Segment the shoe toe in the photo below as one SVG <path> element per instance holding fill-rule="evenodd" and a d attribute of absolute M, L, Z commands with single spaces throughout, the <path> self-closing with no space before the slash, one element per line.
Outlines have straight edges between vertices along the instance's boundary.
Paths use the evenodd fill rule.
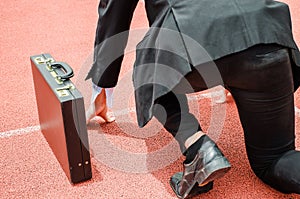
<path fill-rule="evenodd" d="M 189 194 L 186 198 L 188 198 L 201 194 L 206 193 L 209 191 L 213 189 L 213 181 L 210 182 L 203 186 L 199 186 L 199 184 L 197 183 L 195 184 Z M 180 189 L 179 191 L 180 185 L 179 187 L 180 181 L 181 181 L 183 176 L 183 172 L 177 172 L 179 173 L 175 173 L 172 177 L 171 175 L 170 182 L 170 184 L 172 188 L 175 193 L 179 198 L 183 198 L 181 194 L 180 193 Z"/>

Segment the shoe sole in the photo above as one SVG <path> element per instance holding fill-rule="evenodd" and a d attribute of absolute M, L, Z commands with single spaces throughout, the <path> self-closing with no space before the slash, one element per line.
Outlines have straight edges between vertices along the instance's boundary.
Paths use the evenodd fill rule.
<path fill-rule="evenodd" d="M 231 166 L 227 159 L 224 157 L 220 157 L 222 158 L 219 158 L 206 165 L 205 168 L 204 168 L 197 173 L 195 177 L 193 182 L 189 188 L 182 197 L 182 198 L 186 198 L 196 183 L 198 182 L 199 185 L 213 181 L 222 177 L 231 169 Z"/>

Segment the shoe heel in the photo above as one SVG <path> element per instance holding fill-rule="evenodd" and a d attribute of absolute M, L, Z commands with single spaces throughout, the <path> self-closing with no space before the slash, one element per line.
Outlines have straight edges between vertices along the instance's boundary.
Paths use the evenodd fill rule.
<path fill-rule="evenodd" d="M 197 181 L 200 185 L 208 183 L 224 176 L 231 168 L 231 166 L 228 160 L 224 157 L 221 157 L 215 160 L 214 160 L 205 166 L 199 173 L 197 177 L 198 180 Z"/>

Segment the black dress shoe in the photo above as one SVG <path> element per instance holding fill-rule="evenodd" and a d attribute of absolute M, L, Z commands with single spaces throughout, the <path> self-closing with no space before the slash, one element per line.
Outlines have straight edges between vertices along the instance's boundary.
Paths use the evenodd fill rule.
<path fill-rule="evenodd" d="M 213 189 L 213 181 L 210 182 L 203 186 L 199 186 L 198 182 L 194 185 L 192 189 L 186 198 L 191 198 L 197 195 L 201 194 L 206 193 L 211 190 Z M 183 172 L 177 172 L 179 173 L 175 173 L 170 179 L 170 184 L 174 192 L 177 194 L 176 190 L 180 189 L 177 187 L 180 185 L 180 181 L 181 181 L 183 176 Z M 182 196 L 178 195 L 176 195 L 180 198 Z"/>
<path fill-rule="evenodd" d="M 227 159 L 224 156 L 217 146 L 208 136 L 204 135 L 205 136 L 203 142 L 201 146 L 198 150 L 196 155 L 193 161 L 189 163 L 183 163 L 184 169 L 182 178 L 180 182 L 175 186 L 175 184 L 171 183 L 172 188 L 176 194 L 180 198 L 186 198 L 189 194 L 196 183 L 200 184 L 206 184 L 217 179 L 221 177 L 230 170 L 231 166 Z"/>

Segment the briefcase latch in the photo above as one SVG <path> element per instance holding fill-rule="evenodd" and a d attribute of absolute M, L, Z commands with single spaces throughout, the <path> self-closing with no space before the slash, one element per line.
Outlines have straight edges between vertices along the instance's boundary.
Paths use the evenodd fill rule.
<path fill-rule="evenodd" d="M 38 64 L 44 64 L 47 63 L 45 64 L 49 63 L 54 62 L 56 61 L 52 58 L 37 57 L 33 60 Z"/>
<path fill-rule="evenodd" d="M 72 84 L 67 84 L 69 85 L 66 85 L 62 87 L 56 88 L 56 92 L 59 97 L 65 97 L 70 95 L 70 90 L 76 89 L 74 88 L 76 87 Z"/>

